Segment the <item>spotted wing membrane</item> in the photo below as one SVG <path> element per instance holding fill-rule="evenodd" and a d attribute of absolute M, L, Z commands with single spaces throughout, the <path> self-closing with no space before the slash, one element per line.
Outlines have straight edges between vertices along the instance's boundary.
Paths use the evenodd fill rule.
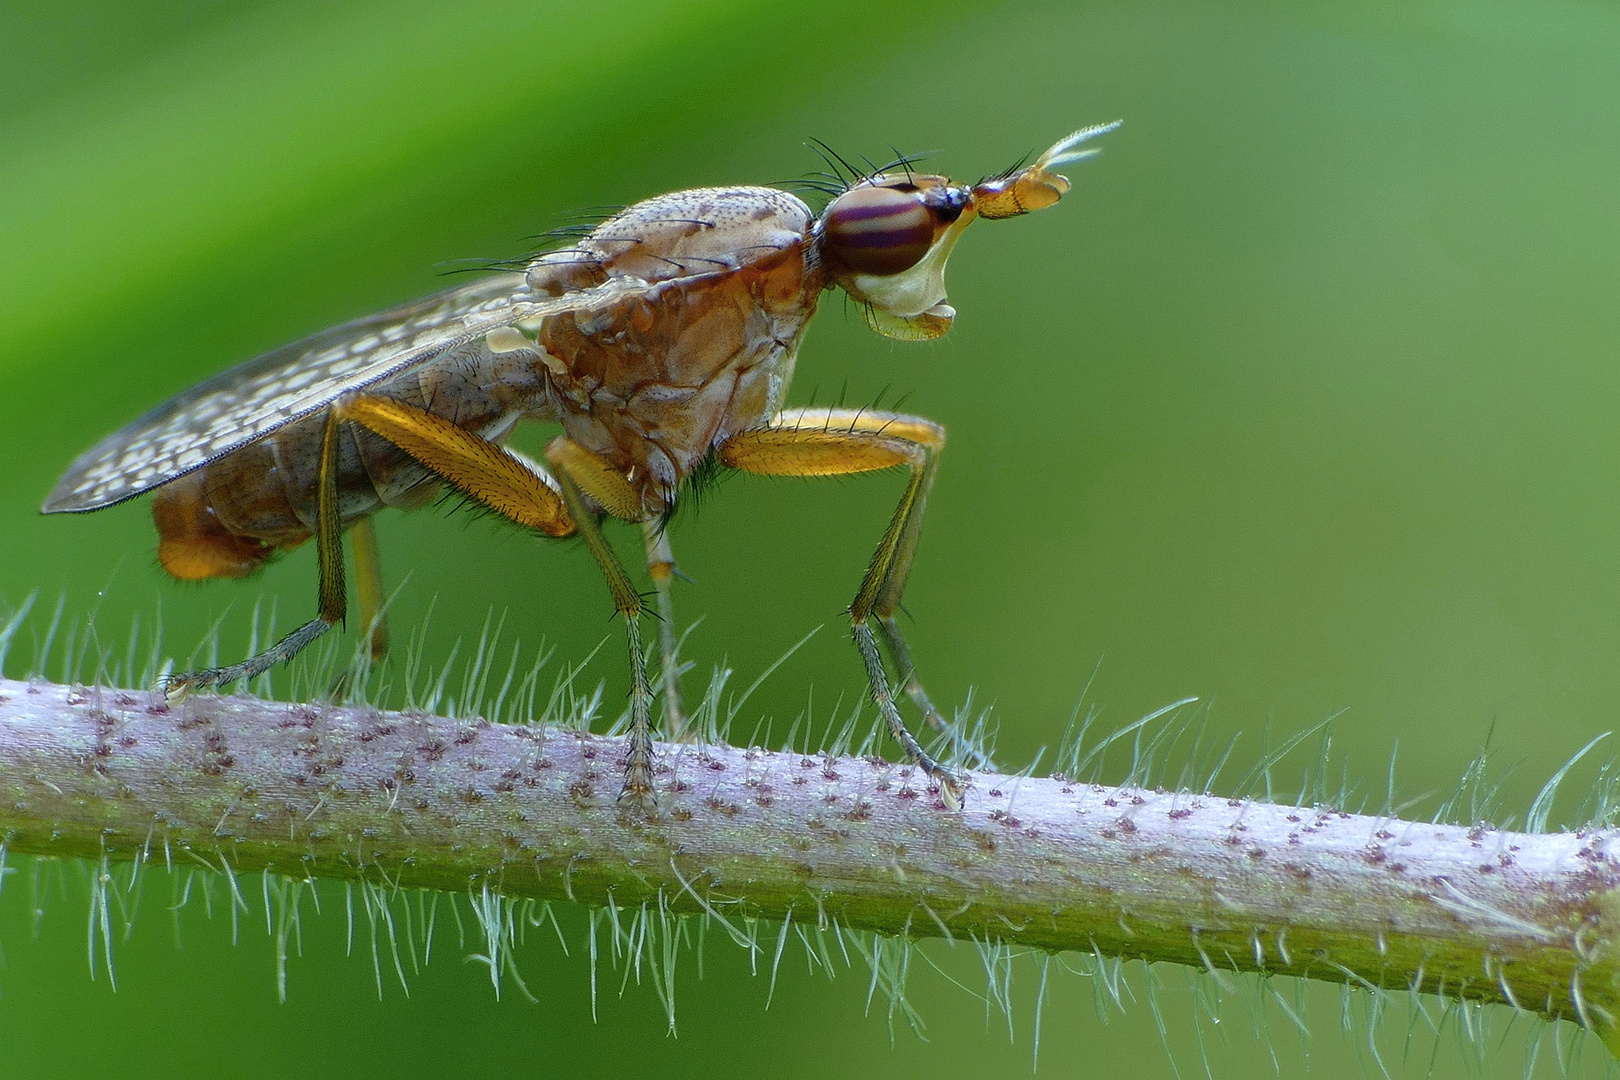
<path fill-rule="evenodd" d="M 168 400 L 106 438 L 75 460 L 41 508 L 47 513 L 91 511 L 135 497 L 330 404 L 339 397 L 426 361 L 490 330 L 522 320 L 583 306 L 624 289 L 611 284 L 557 299 L 538 300 L 523 292 L 522 275 L 508 274 L 483 280 L 326 330 L 238 365 Z"/>

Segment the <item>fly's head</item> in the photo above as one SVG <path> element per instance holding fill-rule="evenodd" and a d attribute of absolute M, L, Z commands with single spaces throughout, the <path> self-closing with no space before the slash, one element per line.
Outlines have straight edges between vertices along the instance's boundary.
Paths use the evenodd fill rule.
<path fill-rule="evenodd" d="M 1069 180 L 1054 169 L 1098 153 L 1079 145 L 1118 126 L 1118 121 L 1077 131 L 1052 146 L 1032 164 L 972 185 L 955 184 L 945 176 L 910 173 L 881 173 L 864 180 L 830 202 L 816 224 L 816 234 L 831 282 L 842 288 L 862 306 L 868 325 L 885 336 L 908 340 L 926 340 L 941 336 L 951 327 L 956 312 L 946 301 L 944 269 L 957 238 L 976 217 L 996 219 L 1021 215 L 1055 204 L 1070 188 Z"/>

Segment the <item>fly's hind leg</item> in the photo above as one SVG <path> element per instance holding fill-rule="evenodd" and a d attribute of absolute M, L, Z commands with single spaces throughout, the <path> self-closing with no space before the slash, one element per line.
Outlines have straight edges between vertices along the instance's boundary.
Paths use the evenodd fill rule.
<path fill-rule="evenodd" d="M 563 435 L 550 440 L 545 450 L 548 464 L 555 470 L 568 508 L 579 525 L 579 531 L 603 573 L 616 609 L 626 620 L 631 676 L 631 721 L 624 782 L 619 798 L 646 807 L 653 804 L 651 714 L 652 693 L 647 673 L 639 622 L 643 609 L 642 598 L 601 531 L 599 515 L 586 501 L 587 496 L 609 514 L 627 520 L 641 520 L 640 499 L 626 478 L 602 457 Z"/>
<path fill-rule="evenodd" d="M 643 523 L 648 572 L 656 590 L 665 735 L 672 741 L 682 741 L 686 734 L 686 718 L 684 713 L 680 680 L 679 639 L 674 618 L 672 588 L 676 567 L 671 547 L 663 521 L 655 519 Z"/>
<path fill-rule="evenodd" d="M 318 614 L 269 648 L 237 664 L 168 676 L 159 685 L 168 702 L 177 703 L 194 689 L 225 685 L 256 676 L 293 657 L 346 617 L 345 580 L 336 488 L 336 457 L 341 418 L 334 408 L 329 414 L 324 431 L 319 469 L 316 536 L 319 573 Z"/>
<path fill-rule="evenodd" d="M 615 516 L 631 517 L 639 503 L 627 481 L 598 456 L 561 436 L 547 445 L 546 456 L 556 478 L 546 475 L 518 455 L 443 418 L 398 401 L 379 397 L 359 397 L 339 403 L 340 413 L 385 438 L 469 496 L 512 521 L 558 538 L 579 532 L 604 572 L 617 610 L 626 616 L 632 676 L 630 748 L 622 797 L 649 804 L 652 796 L 651 694 L 639 630 L 641 598 L 603 536 L 595 507 L 586 502 L 586 496 Z"/>
<path fill-rule="evenodd" d="M 366 637 L 370 656 L 373 662 L 380 662 L 388 650 L 388 634 L 385 611 L 386 595 L 384 591 L 375 526 L 372 518 L 368 516 L 358 521 L 349 531 L 353 556 L 360 624 Z"/>
<path fill-rule="evenodd" d="M 356 522 L 349 531 L 360 625 L 370 664 L 374 666 L 382 661 L 388 649 L 388 636 L 385 611 L 386 597 L 381 572 L 378 542 L 373 517 L 367 516 Z M 347 696 L 351 681 L 356 675 L 355 667 L 348 665 L 338 672 L 327 691 L 331 700 L 342 700 Z"/>
<path fill-rule="evenodd" d="M 768 475 L 817 476 L 845 475 L 905 466 L 910 474 L 905 491 L 849 609 L 853 636 L 867 672 L 871 694 L 893 737 L 901 744 L 910 759 L 938 784 L 942 799 L 951 809 L 960 808 L 966 780 L 939 763 L 922 748 L 899 714 L 871 623 L 875 615 L 909 695 L 934 725 L 945 725 L 917 680 L 902 636 L 894 622 L 919 536 L 922 514 L 945 441 L 944 429 L 930 420 L 901 414 L 839 409 L 804 409 L 782 413 L 767 427 L 739 434 L 720 446 L 720 461 L 731 467 Z"/>

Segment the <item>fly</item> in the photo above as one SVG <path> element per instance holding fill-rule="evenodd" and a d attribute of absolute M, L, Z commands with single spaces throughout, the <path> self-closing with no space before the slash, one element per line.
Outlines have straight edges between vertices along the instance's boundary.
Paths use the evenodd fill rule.
<path fill-rule="evenodd" d="M 652 691 L 641 636 L 642 596 L 601 531 L 607 517 L 640 524 L 658 607 L 665 718 L 678 729 L 682 715 L 670 588 L 676 566 L 664 525 L 686 480 L 712 462 L 724 468 L 780 476 L 834 476 L 905 467 L 909 480 L 847 613 L 872 694 L 889 731 L 953 810 L 960 807 L 967 780 L 926 752 L 899 715 L 879 636 L 907 695 L 932 727 L 947 727 L 918 679 L 895 617 L 917 545 L 924 507 L 945 443 L 944 427 L 919 415 L 839 408 L 787 408 L 785 402 L 802 337 L 823 290 L 841 287 L 880 335 L 909 340 L 936 339 L 953 325 L 943 280 L 947 257 L 968 223 L 1029 213 L 1057 203 L 1071 185 L 1056 169 L 1097 153 L 1081 145 L 1118 123 L 1075 131 L 1022 168 L 968 186 L 900 166 L 842 183 L 820 215 L 789 191 L 749 186 L 689 189 L 645 200 L 603 221 L 571 248 L 548 252 L 511 271 L 331 329 L 245 362 L 167 401 L 98 443 L 74 462 L 42 506 L 45 513 L 94 511 L 151 491 L 162 567 L 180 580 L 246 576 L 275 554 L 315 539 L 319 569 L 318 613 L 279 642 L 237 664 L 170 676 L 162 687 L 171 702 L 193 690 L 248 679 L 290 658 L 346 618 L 343 532 L 350 531 L 363 622 L 380 652 L 381 581 L 371 516 L 384 507 L 419 508 L 446 485 L 513 522 L 550 537 L 581 536 L 600 569 L 629 636 L 631 721 L 621 800 L 650 807 L 653 801 Z M 502 445 L 520 419 L 560 424 L 540 463 Z"/>

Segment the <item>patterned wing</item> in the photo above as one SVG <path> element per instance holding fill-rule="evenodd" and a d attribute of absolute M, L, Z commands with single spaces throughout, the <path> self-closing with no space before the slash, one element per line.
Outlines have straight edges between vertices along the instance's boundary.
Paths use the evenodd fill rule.
<path fill-rule="evenodd" d="M 96 444 L 74 461 L 41 508 L 45 513 L 90 511 L 129 499 L 203 465 L 294 420 L 325 407 L 341 395 L 386 378 L 497 327 L 557 311 L 578 308 L 623 291 L 623 282 L 542 301 L 523 291 L 522 275 L 509 274 L 483 280 L 326 330 L 238 365 L 172 398 Z"/>

